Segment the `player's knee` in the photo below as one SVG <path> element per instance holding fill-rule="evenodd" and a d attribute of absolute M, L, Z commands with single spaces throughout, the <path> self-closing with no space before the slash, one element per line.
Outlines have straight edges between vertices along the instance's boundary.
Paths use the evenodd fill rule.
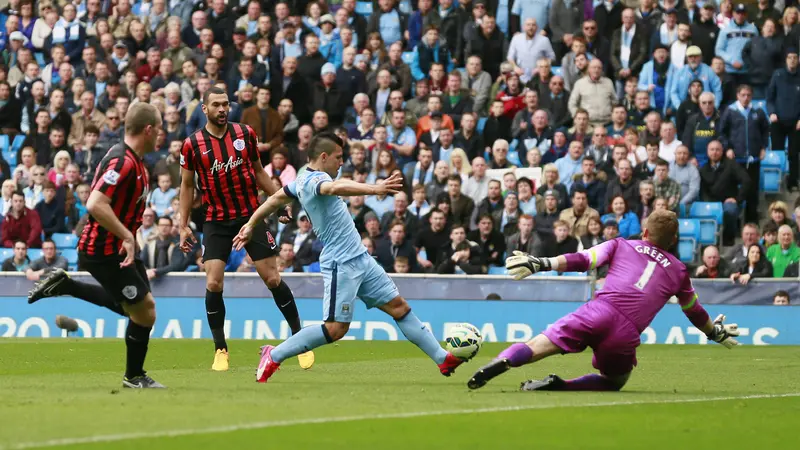
<path fill-rule="evenodd" d="M 612 390 L 618 391 L 622 389 L 626 384 L 630 376 L 630 372 L 624 375 L 612 376 L 605 376 L 611 382 Z"/>
<path fill-rule="evenodd" d="M 206 285 L 207 289 L 212 292 L 222 292 L 224 284 L 222 277 L 218 279 L 213 277 L 208 277 Z"/>
<path fill-rule="evenodd" d="M 144 327 L 151 327 L 155 324 L 156 318 L 155 302 L 152 295 L 148 294 L 146 298 L 139 303 L 130 308 L 127 309 L 130 319 L 137 324 Z"/>
<path fill-rule="evenodd" d="M 278 287 L 281 283 L 281 279 L 280 274 L 276 271 L 270 271 L 263 279 L 269 289 L 273 289 Z"/>
<path fill-rule="evenodd" d="M 404 298 L 400 296 L 398 296 L 385 305 L 384 311 L 388 313 L 390 316 L 396 320 L 402 319 L 405 316 L 410 312 L 411 308 L 410 306 Z"/>
<path fill-rule="evenodd" d="M 337 341 L 343 338 L 347 333 L 349 329 L 350 324 L 341 322 L 326 322 L 325 325 L 329 336 L 332 341 Z"/>

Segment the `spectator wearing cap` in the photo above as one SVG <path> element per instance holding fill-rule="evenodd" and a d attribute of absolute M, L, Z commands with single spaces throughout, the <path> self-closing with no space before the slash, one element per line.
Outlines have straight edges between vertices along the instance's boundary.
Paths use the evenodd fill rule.
<path fill-rule="evenodd" d="M 714 2 L 706 1 L 703 5 L 699 12 L 699 18 L 697 14 L 691 26 L 692 44 L 700 48 L 702 55 L 702 62 L 707 65 L 710 65 L 714 56 L 715 46 L 719 33 L 719 28 L 714 20 L 715 8 Z"/>
<path fill-rule="evenodd" d="M 487 15 L 480 22 L 479 28 L 470 36 L 465 45 L 465 57 L 478 56 L 481 58 L 483 69 L 487 71 L 494 80 L 501 74 L 500 65 L 506 60 L 505 43 L 505 36 L 496 25 L 496 21 L 494 17 Z M 488 0 L 476 0 L 474 8 L 481 6 L 485 7 Z"/>
<path fill-rule="evenodd" d="M 336 24 L 335 20 L 331 14 L 324 14 L 320 19 L 319 25 L 320 29 L 318 36 L 320 39 L 320 53 L 329 61 L 334 60 L 335 43 L 339 40 L 338 35 L 334 31 Z"/>
<path fill-rule="evenodd" d="M 773 149 L 782 150 L 786 148 L 786 142 L 788 138 L 788 150 L 789 172 L 787 183 L 789 189 L 794 190 L 798 188 L 800 169 L 798 159 L 800 152 L 800 102 L 797 97 L 800 93 L 800 75 L 798 71 L 798 52 L 797 47 L 790 47 L 786 52 L 785 67 L 777 70 L 773 75 L 767 90 L 767 107 L 770 115 L 769 120 L 771 124 L 772 145 Z"/>
<path fill-rule="evenodd" d="M 368 33 L 379 32 L 384 42 L 387 46 L 399 41 L 403 41 L 407 28 L 408 17 L 399 10 L 391 0 L 379 0 L 378 3 L 379 8 L 370 16 L 366 31 Z"/>
<path fill-rule="evenodd" d="M 765 98 L 767 87 L 772 76 L 781 65 L 780 61 L 784 42 L 783 35 L 776 32 L 778 22 L 769 18 L 764 21 L 761 31 L 761 35 L 754 36 L 750 41 L 746 43 L 742 51 L 742 58 L 744 65 L 748 68 L 749 82 L 753 90 L 754 97 L 758 99 Z"/>
<path fill-rule="evenodd" d="M 588 76 L 582 78 L 576 82 L 571 93 L 569 101 L 569 108 L 574 117 L 579 108 L 587 111 L 589 115 L 589 120 L 591 124 L 600 125 L 604 125 L 610 121 L 612 109 L 613 105 L 617 103 L 617 98 L 615 89 L 611 80 L 603 75 L 603 62 L 596 58 L 589 63 Z"/>
<path fill-rule="evenodd" d="M 514 70 L 524 84 L 534 76 L 539 59 L 554 60 L 555 55 L 548 37 L 538 33 L 539 26 L 536 24 L 541 23 L 542 30 L 546 27 L 547 19 L 546 9 L 547 5 L 542 2 L 529 0 L 515 0 L 513 9 L 523 22 L 523 32 L 513 36 L 508 49 L 507 60 L 514 66 Z M 528 4 L 537 10 L 523 13 L 522 4 Z M 540 23 L 539 19 L 543 19 Z"/>
<path fill-rule="evenodd" d="M 109 56 L 109 60 L 118 74 L 123 74 L 130 65 L 131 63 L 131 56 L 128 51 L 128 48 L 122 40 L 118 40 L 114 45 L 111 53 Z"/>
<path fill-rule="evenodd" d="M 673 80 L 675 69 L 670 63 L 668 58 L 669 54 L 667 47 L 663 45 L 657 45 L 653 51 L 653 58 L 643 65 L 642 69 L 639 75 L 639 82 L 638 87 L 639 91 L 648 92 L 650 97 L 650 107 L 663 114 L 669 105 L 669 93 L 671 86 L 669 82 Z"/>
<path fill-rule="evenodd" d="M 58 44 L 64 45 L 68 61 L 75 62 L 79 61 L 81 53 L 85 45 L 86 39 L 86 29 L 77 18 L 77 9 L 75 5 L 69 3 L 64 6 L 62 13 L 62 17 L 54 24 L 52 32 L 45 41 L 45 50 L 48 54 L 53 45 Z"/>
<path fill-rule="evenodd" d="M 617 92 L 622 94 L 625 81 L 629 78 L 638 74 L 647 60 L 648 50 L 648 42 L 646 37 L 647 29 L 643 26 L 636 26 L 634 9 L 626 8 L 621 15 L 621 27 L 613 32 L 611 48 L 611 63 L 617 82 Z M 616 2 L 615 7 L 620 4 Z"/>
<path fill-rule="evenodd" d="M 677 10 L 673 8 L 669 8 L 662 13 L 663 21 L 660 26 L 652 31 L 650 42 L 650 48 L 652 52 L 659 44 L 668 48 L 676 41 L 678 40 L 678 29 Z"/>
<path fill-rule="evenodd" d="M 322 80 L 314 84 L 311 104 L 314 110 L 323 110 L 328 112 L 329 120 L 330 124 L 337 127 L 343 123 L 347 103 L 347 99 L 336 83 L 336 67 L 331 63 L 327 63 L 322 66 L 320 74 Z"/>
<path fill-rule="evenodd" d="M 676 111 L 680 108 L 682 102 L 687 98 L 691 82 L 697 80 L 702 82 L 704 91 L 713 93 L 715 97 L 715 107 L 718 108 L 722 97 L 722 85 L 720 79 L 709 66 L 702 62 L 702 52 L 698 46 L 691 46 L 686 50 L 687 63 L 680 69 L 676 70 L 673 76 L 669 95 L 671 108 Z"/>
<path fill-rule="evenodd" d="M 738 85 L 748 82 L 748 75 L 751 68 L 745 65 L 742 54 L 745 46 L 752 38 L 758 35 L 758 31 L 754 24 L 747 21 L 747 10 L 744 4 L 740 3 L 735 6 L 734 10 L 733 19 L 726 26 L 721 29 L 720 34 L 715 47 L 715 54 L 723 59 L 725 66 L 725 71 L 731 74 L 734 78 L 734 82 Z"/>

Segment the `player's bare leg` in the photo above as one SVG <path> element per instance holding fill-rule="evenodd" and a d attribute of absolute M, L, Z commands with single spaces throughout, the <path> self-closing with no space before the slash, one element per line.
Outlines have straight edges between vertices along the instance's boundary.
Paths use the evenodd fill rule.
<path fill-rule="evenodd" d="M 465 362 L 461 359 L 457 358 L 442 348 L 440 344 L 433 335 L 422 323 L 411 310 L 411 308 L 402 296 L 397 296 L 389 302 L 381 306 L 380 309 L 388 314 L 394 319 L 406 338 L 416 345 L 432 359 L 439 367 L 441 374 L 449 377 L 461 363 Z"/>
<path fill-rule="evenodd" d="M 126 371 L 123 381 L 123 388 L 161 388 L 165 387 L 147 375 L 143 367 L 148 348 L 150 332 L 155 322 L 156 317 L 155 302 L 152 294 L 148 293 L 144 300 L 133 305 L 125 305 L 124 307 L 130 318 L 125 336 L 127 350 Z"/>
<path fill-rule="evenodd" d="M 292 292 L 288 285 L 282 280 L 277 265 L 277 256 L 272 256 L 254 262 L 256 270 L 259 275 L 271 292 L 276 305 L 289 325 L 293 335 L 298 333 L 302 329 L 296 303 Z M 298 355 L 298 360 L 301 367 L 306 370 L 310 369 L 316 360 L 313 352 L 309 351 Z"/>
<path fill-rule="evenodd" d="M 215 352 L 214 361 L 212 365 L 212 370 L 217 371 L 227 371 L 229 368 L 229 357 L 224 328 L 226 311 L 223 298 L 224 276 L 224 271 L 226 262 L 218 259 L 213 259 L 205 262 L 206 278 L 206 295 L 205 302 L 207 314 L 207 320 L 213 337 L 215 348 Z"/>
<path fill-rule="evenodd" d="M 516 343 L 512 345 L 499 354 L 493 361 L 479 369 L 468 382 L 469 389 L 477 389 L 484 386 L 492 379 L 504 373 L 513 367 L 518 367 L 535 362 L 550 356 L 561 353 L 564 351 L 543 334 L 539 334 L 531 340 L 526 343 Z"/>

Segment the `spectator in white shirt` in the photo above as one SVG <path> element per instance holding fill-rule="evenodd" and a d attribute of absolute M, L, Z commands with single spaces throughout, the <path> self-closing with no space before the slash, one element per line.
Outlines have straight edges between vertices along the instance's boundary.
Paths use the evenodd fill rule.
<path fill-rule="evenodd" d="M 671 162 L 675 161 L 675 153 L 677 148 L 682 145 L 681 141 L 676 139 L 676 129 L 674 123 L 670 121 L 666 121 L 661 124 L 660 132 L 659 153 L 659 157 L 671 163 Z"/>
<path fill-rule="evenodd" d="M 535 72 L 537 61 L 542 58 L 553 60 L 555 59 L 555 54 L 552 48 L 550 41 L 547 37 L 537 33 L 538 29 L 536 19 L 532 18 L 527 18 L 524 23 L 524 32 L 516 34 L 512 39 L 508 51 L 508 61 L 512 63 L 514 67 L 514 71 L 520 76 L 522 83 L 527 83 Z"/>

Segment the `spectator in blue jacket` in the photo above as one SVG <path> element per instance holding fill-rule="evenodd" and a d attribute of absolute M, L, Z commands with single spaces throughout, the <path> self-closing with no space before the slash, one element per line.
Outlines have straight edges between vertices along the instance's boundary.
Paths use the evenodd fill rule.
<path fill-rule="evenodd" d="M 411 70 L 415 80 L 420 80 L 425 78 L 429 72 L 432 63 L 436 62 L 445 65 L 447 74 L 453 70 L 453 62 L 447 48 L 440 42 L 438 28 L 434 25 L 429 25 L 426 29 L 423 39 L 416 47 L 413 52 L 413 58 L 411 64 Z"/>
<path fill-rule="evenodd" d="M 386 46 L 388 46 L 395 42 L 403 41 L 404 35 L 407 29 L 407 16 L 401 13 L 399 9 L 393 6 L 394 4 L 393 0 L 379 0 L 379 10 L 374 11 L 370 17 L 367 28 L 367 33 L 379 32 Z"/>
<path fill-rule="evenodd" d="M 641 233 L 641 226 L 639 219 L 635 213 L 631 211 L 625 199 L 622 195 L 616 195 L 611 200 L 609 208 L 610 212 L 602 216 L 601 220 L 604 224 L 614 220 L 619 226 L 619 236 L 626 239 Z"/>
<path fill-rule="evenodd" d="M 747 75 L 748 69 L 744 64 L 742 54 L 745 45 L 754 37 L 758 35 L 758 31 L 754 24 L 747 22 L 747 10 L 744 4 L 740 3 L 734 8 L 733 19 L 720 31 L 715 50 L 716 55 L 721 57 L 725 63 L 726 72 L 732 75 L 737 85 L 748 82 Z"/>
<path fill-rule="evenodd" d="M 749 85 L 743 84 L 737 88 L 737 101 L 726 109 L 721 118 L 720 137 L 728 159 L 735 159 L 747 172 L 750 178 L 752 188 L 748 191 L 746 200 L 747 204 L 745 216 L 747 222 L 758 222 L 758 213 L 760 162 L 766 155 L 766 148 L 769 142 L 769 124 L 764 110 L 752 106 L 752 89 Z"/>
<path fill-rule="evenodd" d="M 696 46 L 691 46 L 686 50 L 687 63 L 684 67 L 674 72 L 670 92 L 671 106 L 675 112 L 680 108 L 681 103 L 685 100 L 688 94 L 688 88 L 692 81 L 697 80 L 701 81 L 703 85 L 703 92 L 710 92 L 714 94 L 715 98 L 715 107 L 719 108 L 722 95 L 722 85 L 720 79 L 713 71 L 711 67 L 702 62 L 703 57 L 701 49 Z"/>
<path fill-rule="evenodd" d="M 668 59 L 669 53 L 667 47 L 662 45 L 657 45 L 653 52 L 653 58 L 644 64 L 639 75 L 639 79 L 638 90 L 648 92 L 650 96 L 650 101 L 651 107 L 664 114 L 669 104 L 668 100 L 670 89 L 670 82 L 672 81 L 675 70 Z"/>
<path fill-rule="evenodd" d="M 432 0 L 418 0 L 418 9 L 410 14 L 408 21 L 408 48 L 414 49 L 421 41 L 424 32 L 428 26 L 436 24 L 439 20 L 437 11 L 433 9 L 433 4 Z"/>
<path fill-rule="evenodd" d="M 786 50 L 786 67 L 778 70 L 774 73 L 767 89 L 767 106 L 771 128 L 773 149 L 782 150 L 786 148 L 786 141 L 788 137 L 788 146 L 789 176 L 787 183 L 789 189 L 794 190 L 798 188 L 799 167 L 798 156 L 800 156 L 800 100 L 800 73 L 798 73 L 798 49 L 793 47 Z"/>

